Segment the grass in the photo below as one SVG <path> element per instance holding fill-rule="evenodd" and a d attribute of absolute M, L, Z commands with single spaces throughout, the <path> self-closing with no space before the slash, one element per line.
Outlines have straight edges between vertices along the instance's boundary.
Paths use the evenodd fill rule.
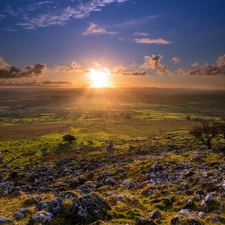
<path fill-rule="evenodd" d="M 106 92 L 102 95 L 96 91 L 92 94 L 86 93 L 87 103 L 80 98 L 72 97 L 71 92 L 50 92 L 47 99 L 45 94 L 35 97 L 33 92 L 28 100 L 32 100 L 32 105 L 26 107 L 20 104 L 20 100 L 14 96 L 11 101 L 4 101 L 3 110 L 9 110 L 11 106 L 16 105 L 24 108 L 16 114 L 0 115 L 1 122 L 0 127 L 0 156 L 3 160 L 0 170 L 2 176 L 1 181 L 6 181 L 11 172 L 20 172 L 22 183 L 26 181 L 21 171 L 24 166 L 55 165 L 58 160 L 67 157 L 72 157 L 71 165 L 101 165 L 95 167 L 94 171 L 82 173 L 86 180 L 86 184 L 91 184 L 104 172 L 108 171 L 119 184 L 114 186 L 107 184 L 93 190 L 108 201 L 112 209 L 101 224 L 111 225 L 116 224 L 135 224 L 134 219 L 136 215 L 147 219 L 149 212 L 158 209 L 162 215 L 161 220 L 156 220 L 156 224 L 169 224 L 171 220 L 184 205 L 189 198 L 194 199 L 194 205 L 191 209 L 197 211 L 200 206 L 200 201 L 195 198 L 192 192 L 181 188 L 182 182 L 186 182 L 185 177 L 176 183 L 153 184 L 146 179 L 146 175 L 149 168 L 156 163 L 166 165 L 172 173 L 171 166 L 185 162 L 192 163 L 192 171 L 198 171 L 200 164 L 210 167 L 207 176 L 214 176 L 215 172 L 212 168 L 212 163 L 225 164 L 224 155 L 217 151 L 217 143 L 213 143 L 215 149 L 208 151 L 202 144 L 191 137 L 189 132 L 198 122 L 193 119 L 199 117 L 205 118 L 213 118 L 219 121 L 223 114 L 224 95 L 216 93 L 207 94 L 207 99 L 204 93 L 180 93 L 145 90 L 138 92 L 128 91 Z M 35 204 L 27 205 L 26 201 L 29 197 L 37 195 L 43 200 L 50 200 L 55 197 L 53 193 L 35 193 L 31 195 L 23 193 L 17 197 L 0 197 L 0 216 L 4 216 L 14 220 L 13 213 L 23 207 L 27 207 L 29 216 L 24 219 L 15 221 L 15 225 L 22 225 L 27 223 L 28 219 L 35 211 Z M 222 196 L 222 201 L 214 200 L 212 209 L 202 221 L 206 224 L 213 224 L 211 218 L 218 208 L 223 207 L 219 215 L 222 224 L 225 220 L 224 200 Z M 66 225 L 71 224 L 71 220 L 65 212 L 71 205 L 72 201 L 66 199 L 63 214 L 55 218 L 51 225 Z M 63 142 L 61 137 L 66 134 L 70 134 L 76 137 L 77 141 L 69 145 Z M 75 173 L 57 178 L 56 182 L 63 184 L 68 179 L 78 179 Z M 125 112 L 129 112 L 133 115 L 131 119 L 106 116 L 115 113 L 119 115 Z M 190 179 L 188 182 L 191 189 L 200 189 L 202 184 Z M 111 152 L 105 151 L 107 142 L 112 142 L 115 149 Z M 24 120 L 27 124 L 14 124 L 19 118 Z M 146 185 L 135 188 L 135 185 L 146 181 Z M 76 189 L 65 185 L 66 189 L 76 192 Z M 189 224 L 185 217 L 180 224 Z M 211 100 L 218 96 L 218 104 Z M 62 97 L 56 99 L 52 101 L 54 95 Z M 191 121 L 186 120 L 187 115 L 191 117 Z M 38 118 L 33 115 L 39 114 Z M 212 107 L 217 109 L 212 111 Z"/>

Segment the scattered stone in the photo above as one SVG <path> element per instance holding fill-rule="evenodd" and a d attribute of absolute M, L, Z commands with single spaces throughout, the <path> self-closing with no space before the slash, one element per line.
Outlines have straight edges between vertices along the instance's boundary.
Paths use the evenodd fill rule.
<path fill-rule="evenodd" d="M 43 225 L 48 223 L 52 221 L 54 217 L 53 214 L 44 210 L 38 212 L 36 212 L 29 221 L 28 223 L 29 225 L 36 224 L 36 223 L 41 224 Z"/>
<path fill-rule="evenodd" d="M 210 219 L 215 222 L 220 222 L 219 218 L 217 214 L 214 214 L 212 218 Z"/>
<path fill-rule="evenodd" d="M 194 206 L 193 205 L 194 203 L 192 199 L 188 199 L 186 203 L 186 207 Z"/>
<path fill-rule="evenodd" d="M 13 224 L 15 223 L 11 220 L 5 217 L 0 216 L 0 223 L 1 225 L 8 224 Z"/>
<path fill-rule="evenodd" d="M 83 221 L 88 222 L 86 221 L 91 221 L 103 218 L 107 215 L 107 211 L 111 209 L 111 208 L 105 200 L 94 193 L 92 193 L 81 197 L 73 202 L 71 207 L 69 211 L 69 214 L 79 221 Z"/>
<path fill-rule="evenodd" d="M 156 224 L 152 219 L 148 218 L 143 218 L 136 216 L 135 219 L 135 225 L 156 225 Z"/>
<path fill-rule="evenodd" d="M 206 213 L 205 215 L 205 212 L 200 212 L 199 211 L 198 216 L 201 218 L 205 217 Z"/>
<path fill-rule="evenodd" d="M 161 218 L 161 214 L 159 210 L 155 210 L 155 211 L 149 213 L 149 218 L 154 220 L 155 219 Z"/>
<path fill-rule="evenodd" d="M 62 206 L 63 200 L 60 198 L 55 198 L 54 200 L 50 201 L 42 202 L 42 201 L 37 204 L 35 210 L 38 211 L 42 211 L 44 210 L 51 213 L 55 215 L 60 213 L 62 210 Z"/>
<path fill-rule="evenodd" d="M 180 219 L 177 217 L 175 217 L 171 219 L 170 224 L 173 225 L 179 225 L 180 223 Z"/>
<path fill-rule="evenodd" d="M 15 219 L 19 219 L 18 220 L 26 217 L 27 211 L 27 209 L 23 208 L 21 208 L 21 209 L 15 212 L 14 215 Z"/>

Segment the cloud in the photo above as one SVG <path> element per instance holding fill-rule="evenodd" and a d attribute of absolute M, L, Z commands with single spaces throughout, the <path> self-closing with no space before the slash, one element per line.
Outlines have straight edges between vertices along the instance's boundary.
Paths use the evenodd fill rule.
<path fill-rule="evenodd" d="M 168 67 L 166 65 L 162 65 L 161 62 L 161 61 L 163 57 L 163 56 L 159 54 L 157 55 L 152 55 L 152 57 L 148 56 L 145 56 L 144 59 L 145 62 L 142 66 L 141 64 L 141 68 L 146 69 L 151 69 L 156 70 L 156 73 L 160 75 L 166 72 L 169 72 Z"/>
<path fill-rule="evenodd" d="M 98 28 L 97 25 L 91 22 L 89 27 L 87 28 L 85 32 L 81 33 L 85 36 L 90 35 L 108 34 L 111 35 L 118 33 L 116 32 L 109 32 L 107 31 L 103 28 Z"/>
<path fill-rule="evenodd" d="M 68 81 L 53 81 L 49 80 L 41 81 L 33 80 L 35 81 L 23 81 L 25 80 L 18 82 L 19 81 L 9 80 L 3 79 L 5 80 L 0 80 L 0 85 L 11 86 L 11 85 L 18 86 L 32 86 L 49 85 L 67 85 L 72 83 Z"/>
<path fill-rule="evenodd" d="M 222 71 L 216 66 L 211 65 L 211 66 L 204 67 L 200 67 L 194 70 L 189 70 L 187 74 L 192 75 L 217 75 L 222 74 Z"/>
<path fill-rule="evenodd" d="M 53 68 L 54 71 L 57 72 L 61 71 L 62 72 L 74 72 L 67 66 L 63 66 L 55 65 Z"/>
<path fill-rule="evenodd" d="M 144 76 L 148 74 L 144 71 L 126 71 L 127 69 L 127 67 L 120 65 L 116 66 L 111 72 L 111 74 L 118 75 L 134 76 Z"/>
<path fill-rule="evenodd" d="M 216 62 L 216 65 L 221 68 L 224 67 L 225 67 L 225 53 L 222 57 L 221 55 Z"/>
<path fill-rule="evenodd" d="M 6 16 L 7 15 L 1 14 L 0 15 L 0 20 L 4 19 Z"/>
<path fill-rule="evenodd" d="M 133 76 L 144 76 L 148 74 L 144 71 L 135 71 L 133 72 L 121 72 L 120 75 Z"/>
<path fill-rule="evenodd" d="M 146 36 L 150 33 L 144 32 L 136 32 L 134 33 L 133 34 L 133 35 L 140 36 Z"/>
<path fill-rule="evenodd" d="M 10 14 L 10 15 L 14 17 L 19 15 L 20 14 L 14 11 L 9 3 L 6 3 L 6 9 L 4 10 L 5 12 Z"/>
<path fill-rule="evenodd" d="M 75 61 L 71 63 L 71 67 L 69 67 L 65 65 L 59 66 L 61 65 L 56 65 L 53 67 L 53 71 L 56 72 L 60 72 L 71 73 L 82 72 L 82 70 L 80 70 L 81 66 L 76 62 Z"/>
<path fill-rule="evenodd" d="M 1 56 L 0 58 L 0 76 L 1 80 L 3 78 L 7 79 L 10 78 L 15 78 L 32 77 L 38 77 L 44 74 L 44 73 L 46 69 L 46 65 L 44 64 L 36 64 L 33 66 L 28 65 L 24 67 L 24 70 L 22 70 L 19 68 L 17 68 L 6 63 L 4 61 Z"/>
<path fill-rule="evenodd" d="M 101 11 L 105 7 L 110 4 L 117 3 L 119 7 L 122 3 L 128 2 L 130 0 L 90 0 L 86 1 L 65 1 L 67 2 L 61 1 L 43 1 L 36 3 L 33 1 L 35 3 L 28 5 L 24 3 L 21 3 L 20 7 L 16 9 L 12 9 L 11 5 L 7 3 L 7 7 L 5 11 L 12 16 L 19 16 L 22 20 L 18 21 L 16 25 L 21 27 L 27 30 L 33 30 L 39 27 L 46 27 L 56 25 L 64 26 L 67 22 L 71 20 L 85 18 L 89 16 L 93 12 Z"/>
<path fill-rule="evenodd" d="M 72 62 L 71 65 L 72 68 L 75 69 L 79 69 L 81 66 L 76 62 Z"/>
<path fill-rule="evenodd" d="M 200 67 L 199 63 L 197 62 L 196 62 L 192 64 L 192 67 L 196 68 Z"/>
<path fill-rule="evenodd" d="M 122 22 L 124 23 L 116 24 L 116 26 L 121 27 L 127 26 L 138 25 L 136 24 L 140 25 L 140 24 L 148 21 L 155 18 L 159 17 L 159 15 L 151 15 L 153 16 L 148 16 L 143 18 L 135 19 L 128 21 Z"/>
<path fill-rule="evenodd" d="M 192 67 L 196 68 L 188 71 L 187 74 L 192 75 L 206 75 L 210 76 L 221 75 L 225 75 L 225 54 L 221 56 L 217 59 L 215 66 L 214 64 L 210 65 L 207 63 L 206 62 L 204 66 L 200 66 L 199 63 L 195 62 L 197 63 L 192 64 Z"/>
<path fill-rule="evenodd" d="M 180 62 L 180 58 L 178 57 L 173 57 L 172 60 L 174 63 L 175 64 L 179 63 Z"/>
<path fill-rule="evenodd" d="M 174 75 L 185 75 L 186 73 L 186 68 L 182 67 L 180 68 L 178 68 L 174 73 Z"/>
<path fill-rule="evenodd" d="M 97 67 L 98 67 L 102 66 L 100 64 L 96 62 L 93 62 L 91 63 Z"/>
<path fill-rule="evenodd" d="M 140 39 L 134 39 L 133 41 L 137 43 L 144 44 L 169 44 L 172 43 L 168 41 L 160 38 L 161 39 L 153 39 L 147 38 L 144 38 Z"/>

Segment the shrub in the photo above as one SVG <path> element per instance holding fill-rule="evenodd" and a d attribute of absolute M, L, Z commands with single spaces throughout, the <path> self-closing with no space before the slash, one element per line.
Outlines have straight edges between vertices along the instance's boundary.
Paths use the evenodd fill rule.
<path fill-rule="evenodd" d="M 72 144 L 75 140 L 76 142 L 76 138 L 73 136 L 69 134 L 67 134 L 63 136 L 63 141 L 69 143 L 67 144 Z"/>

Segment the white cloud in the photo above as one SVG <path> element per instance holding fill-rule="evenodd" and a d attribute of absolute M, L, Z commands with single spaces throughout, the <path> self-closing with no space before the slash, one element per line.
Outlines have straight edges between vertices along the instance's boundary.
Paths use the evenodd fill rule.
<path fill-rule="evenodd" d="M 144 32 L 136 32 L 134 33 L 133 34 L 133 35 L 140 36 L 146 36 L 150 33 Z"/>
<path fill-rule="evenodd" d="M 153 39 L 147 38 L 144 38 L 140 39 L 134 39 L 133 41 L 137 43 L 144 44 L 169 44 L 172 43 L 168 41 L 160 38 L 161 39 Z"/>
<path fill-rule="evenodd" d="M 67 2 L 67 6 L 66 8 L 64 2 L 47 1 L 43 1 L 35 3 L 28 5 L 24 5 L 17 9 L 12 9 L 11 5 L 7 4 L 7 9 L 4 11 L 13 16 L 22 16 L 22 20 L 16 24 L 24 29 L 30 30 L 35 29 L 38 27 L 47 27 L 53 25 L 59 25 L 64 26 L 69 20 L 85 18 L 89 16 L 93 12 L 101 11 L 104 7 L 110 4 L 115 3 L 119 5 L 126 2 L 130 0 L 90 0 L 85 2 L 81 1 Z M 43 13 L 47 9 L 49 13 Z"/>
<path fill-rule="evenodd" d="M 174 63 L 175 64 L 179 63 L 180 62 L 180 58 L 178 57 L 173 57 L 172 60 Z"/>
<path fill-rule="evenodd" d="M 105 30 L 105 28 L 98 28 L 97 25 L 91 22 L 89 27 L 87 28 L 85 32 L 81 33 L 85 36 L 90 35 L 106 34 L 112 35 L 118 33 L 116 32 L 110 32 Z"/>
<path fill-rule="evenodd" d="M 1 14 L 0 15 L 0 20 L 4 19 L 6 16 L 7 15 Z"/>

